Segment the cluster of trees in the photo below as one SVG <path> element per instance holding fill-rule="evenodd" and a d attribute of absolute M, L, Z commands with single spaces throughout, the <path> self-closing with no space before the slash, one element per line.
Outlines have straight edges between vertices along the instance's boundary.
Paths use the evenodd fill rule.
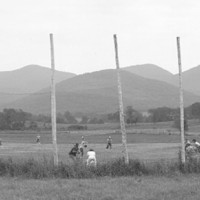
<path fill-rule="evenodd" d="M 127 124 L 135 124 L 138 122 L 151 122 L 155 123 L 160 122 L 173 121 L 176 128 L 180 129 L 180 109 L 178 108 L 161 107 L 153 109 L 149 109 L 147 113 L 145 115 L 136 110 L 133 109 L 132 106 L 127 106 L 125 110 L 125 119 Z M 188 120 L 191 119 L 199 119 L 200 121 L 200 102 L 197 102 L 189 106 L 184 109 L 184 117 L 185 115 L 184 124 L 184 128 L 186 132 L 188 129 Z M 115 112 L 115 113 L 108 114 L 107 120 L 111 121 L 119 121 L 119 112 Z"/>
<path fill-rule="evenodd" d="M 25 112 L 20 109 L 18 110 L 10 108 L 11 109 L 4 109 L 0 114 L 0 130 L 12 130 L 33 129 L 37 129 L 38 122 L 42 122 L 45 127 L 51 123 L 51 115 L 34 115 L 30 113 Z M 175 126 L 180 129 L 180 125 L 179 108 L 175 108 L 175 109 L 167 107 L 161 107 L 153 109 L 149 109 L 145 115 L 142 113 L 136 110 L 131 106 L 127 106 L 124 111 L 125 119 L 126 124 L 135 124 L 139 122 L 153 122 L 153 123 L 169 121 L 174 121 Z M 72 124 L 102 124 L 106 122 L 119 122 L 119 111 L 99 116 L 91 117 L 92 116 L 83 115 L 78 118 L 68 111 L 67 111 L 62 114 L 60 113 L 57 114 L 57 123 Z M 187 119 L 200 119 L 200 101 L 185 108 L 185 130 L 189 129 L 188 128 Z"/>
<path fill-rule="evenodd" d="M 34 130 L 38 129 L 38 123 L 42 123 L 43 127 L 48 129 L 51 128 L 51 116 L 49 115 L 42 115 L 44 114 L 35 115 L 25 112 L 21 109 L 17 109 L 9 108 L 10 109 L 5 109 L 1 112 L 0 113 L 0 130 L 22 130 L 29 129 Z M 67 111 L 63 113 L 65 114 L 58 113 L 57 116 L 57 123 L 68 124 L 96 124 L 105 123 L 102 119 L 95 117 L 90 118 L 86 116 L 82 116 L 81 120 L 77 120 L 77 118 L 72 115 L 73 114 L 68 111 Z"/>
<path fill-rule="evenodd" d="M 125 120 L 127 124 L 137 124 L 135 123 L 143 121 L 143 117 L 142 113 L 141 113 L 138 111 L 132 108 L 134 107 L 130 106 L 127 106 L 124 113 L 125 115 Z M 108 114 L 104 119 L 106 122 L 119 122 L 120 118 L 119 115 L 119 111 L 116 111 L 118 112 Z"/>
<path fill-rule="evenodd" d="M 195 103 L 185 109 L 187 110 L 185 111 L 189 118 L 191 118 L 200 119 L 200 102 L 197 102 Z"/>
<path fill-rule="evenodd" d="M 74 124 L 100 124 L 104 123 L 103 119 L 102 119 L 98 117 L 91 117 L 84 115 L 80 118 L 82 119 L 77 119 L 73 114 L 68 111 L 67 110 L 64 114 L 58 113 L 57 116 L 57 123 Z"/>
<path fill-rule="evenodd" d="M 177 116 L 179 113 L 179 109 L 174 109 L 166 107 L 161 107 L 157 108 L 148 110 L 149 115 L 148 120 L 155 123 L 158 122 L 169 121 L 173 121 L 176 115 Z"/>
<path fill-rule="evenodd" d="M 31 116 L 31 114 L 23 111 L 22 110 L 8 109 L 4 109 L 3 112 L 0 112 L 0 129 L 3 130 L 19 130 L 24 129 L 26 120 L 30 120 Z"/>
<path fill-rule="evenodd" d="M 30 113 L 24 112 L 23 110 L 19 109 L 20 110 L 10 108 L 9 109 L 5 109 L 1 112 L 0 113 L 0 130 L 14 130 L 33 129 L 37 129 L 38 127 L 38 122 L 41 122 L 45 128 L 50 128 L 49 125 L 51 122 L 51 116 L 49 115 L 34 115 Z M 70 124 L 102 124 L 106 122 L 119 122 L 119 111 L 105 115 L 92 117 L 86 115 L 82 115 L 82 117 L 77 119 L 73 114 L 68 111 L 67 111 L 62 114 L 60 113 L 57 114 L 57 123 Z M 136 124 L 137 122 L 142 120 L 142 114 L 132 108 L 132 106 L 128 106 L 126 109 L 126 122 L 129 124 Z"/>
<path fill-rule="evenodd" d="M 148 120 L 155 123 L 157 122 L 172 121 L 177 120 L 175 119 L 179 118 L 180 111 L 179 108 L 172 109 L 172 108 L 165 107 L 161 107 L 159 108 L 151 109 L 147 112 L 150 114 Z M 184 114 L 186 119 L 200 119 L 200 101 L 189 106 L 184 109 Z"/>

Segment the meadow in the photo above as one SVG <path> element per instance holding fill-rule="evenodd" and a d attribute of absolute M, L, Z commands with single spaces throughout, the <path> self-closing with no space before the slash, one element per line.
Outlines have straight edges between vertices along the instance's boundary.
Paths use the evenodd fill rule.
<path fill-rule="evenodd" d="M 147 199 L 151 200 L 170 199 L 199 199 L 200 191 L 200 187 L 199 174 L 182 174 L 176 173 L 165 175 L 146 175 L 127 177 L 103 177 L 88 179 L 73 179 L 51 178 L 36 180 L 31 178 L 2 176 L 0 179 L 0 199 L 18 199 L 22 200 L 33 199 L 85 199 L 105 200 L 120 199 L 135 199 L 139 200 Z M 138 124 L 137 127 L 127 127 L 127 134 L 128 150 L 130 159 L 138 159 L 147 163 L 162 162 L 167 160 L 172 161 L 177 161 L 180 147 L 180 136 L 177 130 L 172 128 L 164 122 L 157 127 L 153 124 L 144 125 Z M 111 160 L 117 159 L 122 157 L 121 135 L 117 129 L 117 125 L 95 126 L 94 125 L 83 131 L 67 131 L 60 129 L 57 134 L 59 161 L 65 164 L 72 164 L 72 160 L 69 160 L 68 153 L 75 142 L 80 142 L 83 135 L 88 142 L 88 146 L 85 151 L 92 147 L 96 151 L 98 163 L 106 163 Z M 0 136 L 2 143 L 0 147 L 0 159 L 12 159 L 16 164 L 31 159 L 39 161 L 46 159 L 52 160 L 53 148 L 51 143 L 52 137 L 50 131 L 40 131 L 41 139 L 41 144 L 35 143 L 38 132 L 32 131 L 1 131 Z M 186 136 L 190 139 L 195 138 L 199 141 L 198 124 L 193 124 Z M 106 139 L 111 134 L 113 141 L 113 148 L 110 150 L 106 149 Z M 84 155 L 83 161 L 85 162 L 86 156 Z"/>
<path fill-rule="evenodd" d="M 92 148 L 96 151 L 98 162 L 105 162 L 111 159 L 122 157 L 121 133 L 113 131 L 108 131 L 92 130 L 90 131 L 80 131 L 62 132 L 58 132 L 57 136 L 59 160 L 65 163 L 71 162 L 67 154 L 76 142 L 81 142 L 81 138 L 83 135 L 88 143 L 88 147 L 84 150 L 86 151 Z M 170 159 L 177 158 L 180 144 L 180 136 L 177 134 L 162 134 L 154 133 L 156 134 L 148 133 L 150 134 L 142 133 L 127 133 L 127 137 L 129 157 L 133 159 L 151 160 L 160 159 Z M 51 157 L 53 154 L 53 147 L 51 143 L 52 137 L 50 132 L 40 132 L 41 140 L 41 144 L 35 144 L 37 133 L 31 132 L 28 133 L 24 132 L 18 132 L 14 131 L 16 132 L 2 133 L 0 135 L 2 142 L 2 146 L 0 146 L 0 157 L 11 157 L 18 160 L 20 159 L 31 158 L 39 159 L 44 157 Z M 112 135 L 113 145 L 112 150 L 106 149 L 106 141 L 109 135 Z"/>
<path fill-rule="evenodd" d="M 48 180 L 16 179 L 12 179 L 12 181 L 8 178 L 0 178 L 0 199 L 3 200 L 39 200 L 76 200 L 74 199 L 81 200 L 163 200 L 189 200 L 187 199 L 195 200 L 199 200 L 200 190 L 200 176 L 188 175 L 190 176 L 162 177 L 156 177 L 152 176 L 144 177 L 124 177 L 114 178 L 92 179 L 82 180 L 72 179 L 54 179 Z"/>

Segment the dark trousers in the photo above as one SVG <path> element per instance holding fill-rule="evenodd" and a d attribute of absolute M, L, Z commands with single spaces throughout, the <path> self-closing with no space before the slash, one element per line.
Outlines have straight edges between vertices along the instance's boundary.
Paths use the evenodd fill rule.
<path fill-rule="evenodd" d="M 111 149 L 112 148 L 112 144 L 111 143 L 107 143 L 106 149 L 110 148 Z"/>
<path fill-rule="evenodd" d="M 80 150 L 79 148 L 81 156 L 83 156 L 84 152 L 83 148 L 81 146 Z"/>

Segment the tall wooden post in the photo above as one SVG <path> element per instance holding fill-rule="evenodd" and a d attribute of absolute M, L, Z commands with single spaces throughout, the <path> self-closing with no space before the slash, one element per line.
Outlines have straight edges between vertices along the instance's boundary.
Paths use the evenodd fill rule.
<path fill-rule="evenodd" d="M 50 43 L 51 61 L 51 67 L 52 71 L 51 82 L 51 114 L 52 132 L 52 139 L 54 151 L 54 165 L 57 166 L 58 164 L 58 157 L 57 142 L 56 125 L 56 106 L 55 89 L 55 83 L 54 78 L 55 70 L 54 53 L 54 46 L 53 39 L 53 35 L 51 32 L 50 37 Z"/>
<path fill-rule="evenodd" d="M 178 58 L 179 74 L 179 92 L 180 98 L 179 96 L 180 100 L 180 120 L 181 136 L 181 160 L 184 165 L 185 162 L 185 146 L 184 129 L 184 109 L 183 96 L 182 79 L 182 71 L 181 56 L 180 43 L 180 39 L 181 38 L 177 37 L 177 44 Z"/>
<path fill-rule="evenodd" d="M 121 82 L 120 73 L 120 69 L 118 55 L 118 51 L 117 36 L 115 35 L 113 35 L 114 39 L 115 51 L 115 55 L 116 65 L 117 73 L 118 89 L 119 106 L 120 116 L 120 122 L 122 137 L 123 152 L 124 160 L 125 158 L 125 163 L 128 164 L 129 162 L 128 152 L 127 149 L 127 145 L 126 132 L 124 118 L 123 104 L 122 91 Z"/>

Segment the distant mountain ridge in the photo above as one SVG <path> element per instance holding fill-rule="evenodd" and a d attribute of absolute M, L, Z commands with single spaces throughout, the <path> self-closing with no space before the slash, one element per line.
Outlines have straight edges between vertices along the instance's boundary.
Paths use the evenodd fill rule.
<path fill-rule="evenodd" d="M 166 82 L 167 83 L 177 86 L 179 85 L 179 74 L 176 74 L 174 75 L 166 70 L 156 65 L 150 64 L 144 64 L 142 65 L 135 65 L 127 67 L 124 67 L 123 69 L 130 72 L 143 77 Z M 188 70 L 182 72 L 183 87 L 184 89 L 193 93 L 200 96 L 200 86 L 199 88 L 200 82 L 200 65 L 197 66 L 192 68 Z"/>
<path fill-rule="evenodd" d="M 122 68 L 125 70 L 135 74 L 143 77 L 146 78 L 162 81 L 166 82 L 173 85 L 177 85 L 178 83 L 175 76 L 171 73 L 168 71 L 156 65 L 152 64 L 143 64 L 139 65 L 134 65 Z"/>
<path fill-rule="evenodd" d="M 117 81 L 116 70 L 101 70 L 103 71 L 94 72 L 75 76 L 75 77 L 62 81 L 56 85 L 56 96 L 57 112 L 69 111 L 74 113 L 78 112 L 87 113 L 96 113 L 100 114 L 105 113 L 114 112 L 118 110 Z M 178 107 L 179 101 L 179 94 L 178 87 L 172 85 L 165 82 L 146 78 L 139 76 L 125 70 L 121 70 L 121 75 L 124 106 L 132 105 L 135 110 L 145 110 L 162 106 L 174 107 Z M 36 113 L 50 113 L 50 89 L 48 88 L 42 90 L 43 95 L 32 95 L 19 100 L 7 105 L 7 107 L 21 108 L 26 111 Z M 184 93 L 184 98 L 185 106 L 190 105 L 195 102 L 200 101 L 200 97 L 186 91 Z"/>
<path fill-rule="evenodd" d="M 47 87 L 50 86 L 51 82 L 51 69 L 49 68 L 37 65 L 29 65 L 22 68 L 16 70 L 0 72 L 0 105 L 4 104 L 5 103 L 11 102 L 17 99 L 19 99 L 28 93 L 32 93 Z M 63 80 L 74 77 L 76 75 L 72 73 L 71 73 L 56 71 L 55 74 L 55 82 L 57 83 Z"/>
<path fill-rule="evenodd" d="M 199 65 L 195 67 L 183 72 L 182 75 L 183 84 L 183 88 L 194 93 L 195 94 L 200 95 L 200 65 Z M 178 74 L 174 76 L 177 78 L 178 80 Z"/>

